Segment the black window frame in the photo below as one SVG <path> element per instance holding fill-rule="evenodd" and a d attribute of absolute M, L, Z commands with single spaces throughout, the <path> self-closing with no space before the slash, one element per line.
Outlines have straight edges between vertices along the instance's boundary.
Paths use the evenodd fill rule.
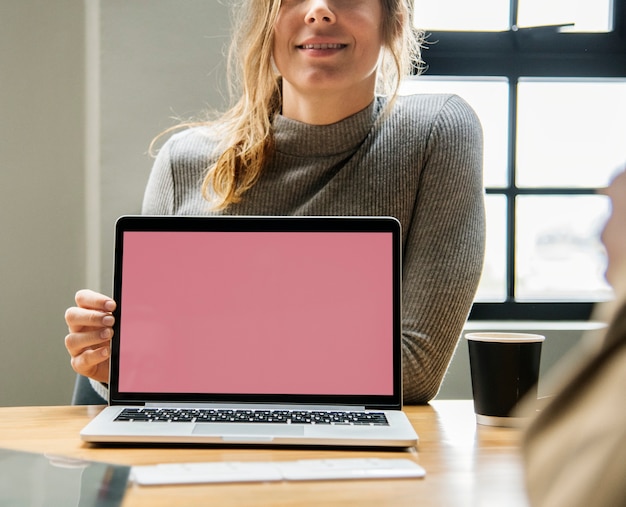
<path fill-rule="evenodd" d="M 606 33 L 577 33 L 562 31 L 556 26 L 516 28 L 518 0 L 511 0 L 510 30 L 502 32 L 490 32 L 428 31 L 426 26 L 427 42 L 422 55 L 426 65 L 423 75 L 437 77 L 505 77 L 508 81 L 509 88 L 508 161 L 508 183 L 507 187 L 485 188 L 486 193 L 502 195 L 507 197 L 506 282 L 506 300 L 502 302 L 475 302 L 470 315 L 471 320 L 589 320 L 596 301 L 561 302 L 557 301 L 520 302 L 514 299 L 515 271 L 515 197 L 521 195 L 588 195 L 596 193 L 597 188 L 533 188 L 517 187 L 515 182 L 516 160 L 517 83 L 524 78 L 626 78 L 626 0 L 613 0 L 613 30 Z"/>

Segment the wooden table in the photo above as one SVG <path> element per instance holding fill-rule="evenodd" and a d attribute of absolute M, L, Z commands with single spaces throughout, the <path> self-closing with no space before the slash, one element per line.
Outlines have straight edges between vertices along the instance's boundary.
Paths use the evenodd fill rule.
<path fill-rule="evenodd" d="M 49 453 L 120 464 L 139 465 L 172 462 L 222 461 L 271 461 L 349 457 L 407 457 L 416 461 L 426 469 L 427 475 L 422 479 L 413 479 L 295 482 L 144 487 L 129 485 L 124 501 L 124 506 L 268 506 L 276 507 L 341 506 L 440 506 L 447 507 L 470 506 L 493 506 L 520 507 L 528 505 L 524 492 L 519 450 L 520 430 L 476 425 L 471 401 L 436 401 L 426 406 L 404 407 L 420 438 L 417 450 L 407 451 L 319 450 L 280 448 L 221 448 L 97 447 L 81 442 L 78 431 L 102 408 L 98 406 L 15 407 L 0 408 L 0 447 L 43 453 Z"/>

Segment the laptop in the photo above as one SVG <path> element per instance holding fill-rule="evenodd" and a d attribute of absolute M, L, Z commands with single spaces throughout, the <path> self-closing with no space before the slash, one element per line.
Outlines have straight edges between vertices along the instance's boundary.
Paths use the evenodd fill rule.
<path fill-rule="evenodd" d="M 402 410 L 401 331 L 401 245 L 399 221 L 390 217 L 124 216 L 116 222 L 115 238 L 114 297 L 118 303 L 110 360 L 109 404 L 79 433 L 84 441 L 98 443 L 176 443 L 269 445 L 413 447 L 419 438 Z"/>

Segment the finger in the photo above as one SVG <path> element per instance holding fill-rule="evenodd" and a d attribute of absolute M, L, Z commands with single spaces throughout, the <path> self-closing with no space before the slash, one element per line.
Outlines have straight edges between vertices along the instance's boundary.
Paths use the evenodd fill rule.
<path fill-rule="evenodd" d="M 71 363 L 73 369 L 78 373 L 84 376 L 89 377 L 101 382 L 108 382 L 109 362 L 109 358 L 110 352 L 109 347 L 102 347 L 97 349 L 88 350 L 77 356 L 72 358 Z"/>
<path fill-rule="evenodd" d="M 88 350 L 92 350 L 103 346 L 107 346 L 113 335 L 113 330 L 110 328 L 105 328 L 103 329 L 71 333 L 69 333 L 65 338 L 65 345 L 68 352 L 73 358 Z"/>
<path fill-rule="evenodd" d="M 76 304 L 80 307 L 88 309 L 97 310 L 104 312 L 113 312 L 116 307 L 115 301 L 109 297 L 88 289 L 82 289 L 77 292 L 75 296 Z"/>
<path fill-rule="evenodd" d="M 113 326 L 115 322 L 115 318 L 111 314 L 95 310 L 91 310 L 78 307 L 69 307 L 65 313 L 65 320 L 70 332 L 78 332 L 83 330 L 86 328 L 91 328 L 95 329 L 100 328 L 108 328 Z"/>

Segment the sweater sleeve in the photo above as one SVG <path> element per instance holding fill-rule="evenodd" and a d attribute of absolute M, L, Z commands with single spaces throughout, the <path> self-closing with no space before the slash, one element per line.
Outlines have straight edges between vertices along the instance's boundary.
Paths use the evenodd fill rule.
<path fill-rule="evenodd" d="M 93 379 L 89 378 L 89 382 L 92 388 L 105 402 L 107 401 L 109 397 L 108 386 L 101 383 Z"/>
<path fill-rule="evenodd" d="M 469 105 L 458 96 L 449 96 L 436 116 L 426 145 L 425 162 L 421 170 L 418 192 L 404 250 L 403 269 L 403 383 L 405 403 L 426 403 L 437 394 L 471 307 L 482 271 L 485 235 L 484 198 L 482 175 L 482 130 L 479 120 Z"/>

